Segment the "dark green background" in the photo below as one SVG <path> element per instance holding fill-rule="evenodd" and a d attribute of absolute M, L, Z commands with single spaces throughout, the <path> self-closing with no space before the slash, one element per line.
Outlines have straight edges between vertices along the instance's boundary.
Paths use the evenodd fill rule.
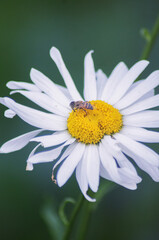
<path fill-rule="evenodd" d="M 0 96 L 7 96 L 9 92 L 5 85 L 9 80 L 17 80 L 29 82 L 29 72 L 32 66 L 41 71 L 58 83 L 64 84 L 60 75 L 49 55 L 49 50 L 53 45 L 60 49 L 67 66 L 78 88 L 82 93 L 83 83 L 83 59 L 85 54 L 92 49 L 96 50 L 93 56 L 96 69 L 102 68 L 108 75 L 119 61 L 123 60 L 129 67 L 139 59 L 145 43 L 140 36 L 140 28 L 145 27 L 151 29 L 159 11 L 159 0 L 107 1 L 81 1 L 77 0 L 49 1 L 1 0 L 0 5 Z M 64 197 L 72 196 L 76 199 L 80 192 L 74 177 L 61 189 L 52 183 L 50 177 L 53 163 L 37 165 L 33 172 L 26 172 L 25 169 L 27 157 L 33 146 L 31 144 L 21 151 L 5 155 L 0 155 L 0 239 L 5 240 L 34 240 L 51 239 L 49 234 L 40 214 L 41 209 L 48 199 L 52 201 L 56 209 Z M 135 192 L 119 187 L 103 199 L 92 219 L 88 233 L 87 239 L 95 240 L 96 239 L 147 240 L 151 239 L 155 240 L 159 239 L 159 183 L 156 183 L 145 174 L 138 171 L 144 179 Z M 26 132 L 32 128 L 17 118 L 12 120 L 3 118 L 4 107 L 0 105 L 0 144 L 22 133 Z M 159 69 L 159 39 L 152 51 L 150 63 L 143 76 L 147 76 L 152 71 Z M 157 144 L 153 147 L 157 150 Z"/>

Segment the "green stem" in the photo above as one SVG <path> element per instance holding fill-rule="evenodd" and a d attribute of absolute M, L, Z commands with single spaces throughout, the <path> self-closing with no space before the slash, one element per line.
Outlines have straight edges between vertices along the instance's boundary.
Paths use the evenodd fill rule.
<path fill-rule="evenodd" d="M 93 209 L 92 209 L 90 204 L 94 204 L 92 203 L 87 202 L 89 201 L 85 201 L 84 209 L 83 210 L 84 214 L 84 218 L 82 215 L 82 219 L 80 227 L 78 237 L 77 235 L 77 240 L 83 240 L 87 237 L 86 236 L 90 222 L 91 217 L 93 212 Z"/>
<path fill-rule="evenodd" d="M 113 190 L 116 185 L 109 181 L 105 181 L 104 184 L 101 185 L 97 193 L 91 193 L 90 189 L 88 192 L 89 196 L 90 194 L 93 198 L 95 197 L 97 201 L 94 203 L 90 202 L 85 199 L 83 195 L 81 197 L 77 203 L 74 210 L 68 225 L 65 231 L 64 235 L 63 240 L 70 240 L 71 238 L 72 231 L 76 221 L 79 211 L 81 211 L 82 206 L 83 207 L 83 211 L 82 212 L 80 221 L 81 223 L 79 227 L 79 234 L 76 235 L 78 240 L 84 240 L 87 233 L 89 222 L 90 224 L 90 219 L 94 210 L 96 209 L 100 201 L 104 195 L 112 190 Z M 75 239 L 74 237 L 73 239 Z"/>
<path fill-rule="evenodd" d="M 100 201 L 102 200 L 103 196 L 104 196 L 114 189 L 117 185 L 109 181 L 105 181 L 100 187 L 97 193 L 91 193 L 90 189 L 88 192 L 88 194 L 92 196 L 90 197 L 96 198 L 96 202 L 93 203 L 86 200 L 84 202 L 83 210 L 81 218 L 81 223 L 79 227 L 79 232 L 77 238 L 77 240 L 82 240 L 86 239 L 87 232 L 89 227 L 91 216 L 92 218 L 93 211 L 95 211 L 96 210 L 98 206 Z"/>
<path fill-rule="evenodd" d="M 71 217 L 71 218 L 64 234 L 63 240 L 70 240 L 70 236 L 72 232 L 73 227 L 75 223 L 76 218 L 82 206 L 85 199 L 83 195 L 82 194 L 79 200 L 76 205 Z"/>
<path fill-rule="evenodd" d="M 151 36 L 149 41 L 147 41 L 147 43 L 142 54 L 140 59 L 148 59 L 148 58 L 150 54 L 154 44 L 157 38 L 158 32 L 159 34 L 159 16 L 158 16 L 155 23 L 153 28 L 152 31 Z"/>

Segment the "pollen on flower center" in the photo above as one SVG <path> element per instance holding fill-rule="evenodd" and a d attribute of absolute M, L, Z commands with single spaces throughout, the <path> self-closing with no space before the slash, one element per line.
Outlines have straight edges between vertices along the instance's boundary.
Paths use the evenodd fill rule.
<path fill-rule="evenodd" d="M 72 110 L 67 120 L 67 125 L 69 133 L 80 142 L 82 142 L 86 144 L 95 144 L 99 142 L 104 136 L 105 135 L 111 135 L 115 133 L 119 132 L 122 127 L 122 116 L 119 111 L 111 105 L 105 102 L 100 100 L 95 100 L 97 101 L 90 101 L 91 105 L 93 106 L 93 110 L 89 109 L 80 109 Z"/>

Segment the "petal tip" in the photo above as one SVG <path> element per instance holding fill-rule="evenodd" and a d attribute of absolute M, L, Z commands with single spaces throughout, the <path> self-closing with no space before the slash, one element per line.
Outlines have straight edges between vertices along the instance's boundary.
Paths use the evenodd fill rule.
<path fill-rule="evenodd" d="M 0 154 L 10 153 L 10 151 L 6 151 L 8 150 L 4 147 L 3 148 L 3 144 L 2 147 L 0 149 Z"/>
<path fill-rule="evenodd" d="M 91 50 L 86 54 L 85 59 L 93 54 L 91 53 L 94 53 L 94 50 Z"/>
<path fill-rule="evenodd" d="M 96 202 L 96 199 L 95 198 L 91 198 L 87 193 L 83 193 L 84 197 L 90 202 Z"/>
<path fill-rule="evenodd" d="M 0 148 L 0 153 L 5 153 L 1 150 Z"/>
<path fill-rule="evenodd" d="M 33 169 L 33 164 L 32 164 L 29 162 L 28 162 L 26 167 L 26 171 L 32 171 Z"/>
<path fill-rule="evenodd" d="M 30 76 L 36 72 L 37 70 L 35 68 L 31 68 L 30 71 Z"/>
<path fill-rule="evenodd" d="M 140 60 L 139 62 L 147 66 L 150 62 L 147 60 Z"/>
<path fill-rule="evenodd" d="M 9 81 L 8 83 L 7 81 L 6 87 L 10 89 L 10 85 L 11 81 Z"/>
<path fill-rule="evenodd" d="M 58 187 L 62 187 L 64 184 L 63 182 L 58 179 L 56 180 L 57 182 Z"/>
<path fill-rule="evenodd" d="M 94 53 L 94 50 L 90 50 L 89 52 L 90 54 Z"/>
<path fill-rule="evenodd" d="M 53 46 L 50 50 L 50 55 L 52 59 L 54 56 L 55 55 L 60 54 L 59 50 L 55 47 Z"/>

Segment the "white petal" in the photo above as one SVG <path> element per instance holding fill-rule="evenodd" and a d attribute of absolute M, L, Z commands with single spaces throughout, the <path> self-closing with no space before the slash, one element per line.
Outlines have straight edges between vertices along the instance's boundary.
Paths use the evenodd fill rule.
<path fill-rule="evenodd" d="M 155 143 L 159 142 L 159 132 L 151 131 L 141 128 L 138 127 L 124 126 L 120 132 L 121 134 L 126 135 L 126 136 L 131 138 L 136 141 L 138 141 L 150 143 Z"/>
<path fill-rule="evenodd" d="M 68 98 L 70 102 L 73 101 L 73 100 L 67 88 L 58 84 L 55 85 L 61 90 L 59 91 L 62 91 L 64 95 Z"/>
<path fill-rule="evenodd" d="M 96 100 L 97 99 L 97 95 L 96 78 L 95 71 L 92 56 L 93 51 L 91 51 L 86 54 L 84 62 L 84 97 L 86 101 L 92 100 Z"/>
<path fill-rule="evenodd" d="M 52 130 L 54 131 L 59 130 L 63 130 L 67 129 L 67 122 L 65 118 L 53 114 L 47 113 L 45 113 L 41 111 L 33 109 L 17 103 L 11 99 L 9 98 L 4 98 L 6 105 L 12 110 L 22 119 L 29 124 L 36 127 L 41 128 L 48 130 Z"/>
<path fill-rule="evenodd" d="M 17 114 L 15 112 L 9 109 L 8 109 L 4 112 L 4 116 L 8 118 L 12 118 Z"/>
<path fill-rule="evenodd" d="M 93 202 L 97 200 L 90 198 L 87 194 L 88 188 L 87 171 L 87 148 L 88 150 L 87 145 L 82 159 L 78 164 L 76 170 L 76 178 L 82 193 L 83 193 L 84 197 L 89 201 Z"/>
<path fill-rule="evenodd" d="M 35 164 L 40 163 L 51 162 L 58 158 L 58 157 L 63 149 L 64 149 L 64 147 L 68 145 L 73 143 L 73 140 L 72 142 L 68 141 L 67 140 L 64 144 L 59 147 L 53 149 L 48 151 L 44 151 L 39 153 L 36 153 L 34 156 L 35 151 L 37 148 L 37 147 L 34 149 L 33 150 L 29 156 L 28 160 L 27 161 L 27 167 L 29 163 L 30 164 Z M 40 144 L 42 143 L 38 144 L 38 146 L 42 145 Z M 67 149 L 71 146 L 72 148 L 71 144 Z M 56 164 L 57 166 L 57 163 Z"/>
<path fill-rule="evenodd" d="M 110 150 L 111 154 L 113 153 L 111 152 L 118 152 L 118 154 L 121 150 L 119 146 L 118 147 L 118 143 L 115 139 L 108 135 L 107 134 L 104 138 L 104 141 L 107 147 L 108 148 L 112 148 L 110 149 L 111 151 Z"/>
<path fill-rule="evenodd" d="M 63 146 L 61 146 L 52 150 L 46 151 L 45 151 L 38 153 L 37 153 L 29 158 L 28 158 L 27 162 L 34 164 L 41 163 L 51 162 L 55 160 L 60 154 L 63 148 Z"/>
<path fill-rule="evenodd" d="M 118 170 L 123 176 L 124 178 L 126 175 L 127 181 L 132 181 L 136 183 L 142 182 L 141 181 L 141 179 L 137 174 L 135 167 L 133 165 L 125 156 L 121 151 L 121 149 L 118 145 L 117 141 L 116 140 L 111 138 L 110 136 L 106 136 L 105 139 L 107 142 L 109 146 L 109 150 L 114 158 L 115 158 L 120 168 Z"/>
<path fill-rule="evenodd" d="M 124 153 L 133 159 L 140 168 L 151 176 L 154 181 L 159 182 L 159 171 L 158 167 L 154 166 L 151 164 L 150 164 L 147 162 L 142 158 L 138 156 L 130 150 L 126 148 L 123 146 L 122 145 L 122 149 Z"/>
<path fill-rule="evenodd" d="M 101 99 L 101 95 L 103 91 L 103 89 L 107 81 L 107 77 L 105 73 L 100 69 L 96 72 L 96 78 L 97 92 L 97 99 Z"/>
<path fill-rule="evenodd" d="M 70 107 L 69 106 L 70 101 L 69 100 L 63 93 L 56 85 L 56 84 L 43 74 L 37 70 L 32 68 L 30 74 L 31 79 L 38 87 L 39 88 L 48 95 L 56 101 L 62 105 L 66 107 Z"/>
<path fill-rule="evenodd" d="M 67 90 L 68 88 L 70 94 L 74 100 L 75 101 L 79 100 L 83 100 L 78 91 L 72 79 L 72 78 L 65 65 L 61 55 L 58 49 L 54 47 L 52 47 L 50 51 L 50 55 L 53 60 L 57 66 L 57 67 L 63 78 L 67 87 Z"/>
<path fill-rule="evenodd" d="M 151 90 L 159 85 L 159 71 L 154 71 L 156 72 L 151 73 L 148 78 L 143 81 L 139 84 L 133 89 L 126 94 L 118 103 L 114 105 L 114 107 L 119 109 L 119 110 L 124 108 L 130 105 L 136 101 L 140 98 L 145 94 Z"/>
<path fill-rule="evenodd" d="M 8 118 L 12 118 L 17 114 L 15 112 L 10 109 L 8 109 L 4 112 L 4 116 Z M 5 98 L 4 97 L 0 97 L 0 103 L 7 107 L 8 107 L 6 103 L 5 102 Z"/>
<path fill-rule="evenodd" d="M 28 133 L 21 135 L 15 138 L 10 140 L 3 144 L 1 148 L 0 147 L 0 152 L 3 153 L 7 153 L 16 151 L 21 149 L 27 145 L 31 138 L 35 137 L 37 135 L 42 131 L 44 130 L 34 130 L 36 131 L 32 131 Z"/>
<path fill-rule="evenodd" d="M 127 159 L 122 153 L 120 148 L 117 144 L 117 141 L 113 139 L 109 136 L 106 136 L 103 141 L 105 146 L 112 156 L 115 158 L 116 162 L 116 170 L 119 176 L 119 178 L 117 179 L 111 178 L 116 182 L 121 185 L 127 188 L 132 189 L 136 189 L 136 183 L 137 183 L 141 182 L 141 178 L 138 176 L 136 171 L 134 167 Z M 110 173 L 109 175 L 111 176 Z M 108 172 L 109 174 L 109 171 Z"/>
<path fill-rule="evenodd" d="M 109 147 L 107 143 L 106 143 L 104 139 L 102 139 L 101 143 L 99 145 L 99 152 L 101 161 L 103 166 L 108 173 L 110 177 L 112 180 L 117 182 L 121 180 L 118 172 L 116 163 L 113 157 L 110 153 L 108 149 L 109 149 Z"/>
<path fill-rule="evenodd" d="M 26 169 L 26 171 L 32 171 L 33 169 L 33 164 L 29 162 L 27 162 Z"/>
<path fill-rule="evenodd" d="M 140 168 L 141 169 L 150 175 L 151 177 L 154 181 L 159 182 L 159 171 L 158 167 L 152 165 L 147 163 L 148 162 L 144 162 L 144 160 L 140 158 L 136 158 L 136 162 L 137 164 Z"/>
<path fill-rule="evenodd" d="M 126 188 L 131 190 L 135 190 L 137 187 L 136 183 L 134 181 L 128 182 L 128 178 L 129 172 L 123 171 L 125 169 L 117 169 L 118 173 L 120 177 L 120 179 L 113 179 L 109 174 L 105 168 L 104 168 L 102 164 L 101 163 L 100 173 L 101 177 L 102 177 L 109 180 L 110 181 L 112 181 Z"/>
<path fill-rule="evenodd" d="M 6 86 L 10 89 L 14 89 L 12 90 L 17 89 L 23 89 L 36 92 L 40 92 L 41 91 L 36 85 L 29 83 L 21 82 L 12 81 L 8 82 Z"/>
<path fill-rule="evenodd" d="M 138 101 L 142 101 L 143 100 L 151 97 L 155 95 L 155 90 L 153 89 L 151 90 L 142 96 Z M 137 104 L 137 101 L 136 102 Z"/>
<path fill-rule="evenodd" d="M 121 180 L 121 182 L 119 184 L 131 190 L 136 190 L 137 188 L 137 183 L 139 183 L 143 180 L 140 177 L 136 178 L 133 176 L 131 171 L 127 168 L 119 168 L 118 170 L 120 174 Z"/>
<path fill-rule="evenodd" d="M 140 127 L 151 128 L 159 128 L 159 121 L 155 121 L 153 122 L 144 122 L 136 124 L 134 124 L 134 126 Z M 128 123 L 127 125 L 129 125 Z M 133 126 L 133 124 L 131 125 Z"/>
<path fill-rule="evenodd" d="M 71 135 L 71 138 L 70 138 L 63 144 L 64 146 L 69 145 L 75 142 L 76 140 L 74 137 L 73 139 Z M 58 133 L 57 131 L 56 133 Z"/>
<path fill-rule="evenodd" d="M 133 126 L 140 127 L 159 127 L 159 111 L 156 111 L 148 110 L 146 111 L 145 111 L 129 115 L 127 115 L 123 116 L 123 125 Z"/>
<path fill-rule="evenodd" d="M 136 102 L 141 101 L 147 98 L 151 97 L 155 95 L 155 92 L 153 88 L 152 90 L 151 90 L 142 96 L 139 100 L 134 103 L 138 103 Z M 127 92 L 127 94 L 133 89 L 140 84 L 140 83 L 145 81 L 145 79 L 142 80 L 138 81 L 137 81 L 133 83 L 130 87 Z"/>
<path fill-rule="evenodd" d="M 32 163 L 28 162 L 28 161 L 27 159 L 26 171 L 32 171 L 33 169 L 34 168 Z M 38 144 L 31 152 L 28 157 L 28 159 L 32 157 L 38 148 L 38 147 L 42 145 L 40 144 Z"/>
<path fill-rule="evenodd" d="M 87 159 L 87 173 L 88 183 L 90 187 L 93 190 L 91 191 L 97 192 L 99 184 L 99 169 L 100 163 L 98 149 L 97 145 L 91 145 L 91 144 L 87 146 L 88 150 Z"/>
<path fill-rule="evenodd" d="M 159 106 L 159 94 L 154 96 L 153 96 L 149 98 L 145 99 L 144 100 L 135 102 L 134 104 L 120 111 L 122 115 L 126 115 L 134 113 L 148 109 L 153 108 Z"/>
<path fill-rule="evenodd" d="M 75 139 L 72 139 L 72 142 L 69 142 L 69 140 L 65 143 L 62 145 L 65 146 L 68 144 L 69 146 L 67 148 L 56 163 L 53 168 L 53 173 L 55 169 L 62 161 L 63 161 L 69 156 L 78 143 L 74 141 L 73 140 Z"/>
<path fill-rule="evenodd" d="M 116 156 L 116 159 L 120 167 L 120 168 L 124 169 L 128 169 L 127 170 L 129 173 L 127 177 L 129 180 L 129 178 L 134 180 L 137 183 L 141 182 L 141 178 L 138 175 L 134 166 L 133 165 L 126 157 L 121 151 L 120 154 L 119 152 Z"/>
<path fill-rule="evenodd" d="M 110 181 L 114 181 L 113 180 L 108 173 L 102 163 L 101 161 L 100 168 L 100 175 L 101 177 L 106 179 Z"/>
<path fill-rule="evenodd" d="M 128 71 L 128 69 L 126 65 L 122 62 L 120 62 L 114 69 L 109 77 L 107 82 L 104 88 L 102 93 L 101 100 L 103 100 L 107 102 L 108 102 L 111 96 L 112 96 L 115 89 L 119 84 L 120 86 L 120 81 L 121 81 Z"/>
<path fill-rule="evenodd" d="M 0 97 L 0 103 L 7 107 L 8 107 L 5 101 L 5 98 L 4 97 Z"/>
<path fill-rule="evenodd" d="M 31 141 L 41 142 L 44 147 L 44 148 L 54 146 L 62 143 L 72 138 L 70 134 L 69 135 L 68 131 L 62 131 L 55 133 L 51 135 L 47 135 L 38 137 L 31 139 Z"/>
<path fill-rule="evenodd" d="M 70 112 L 68 108 L 65 107 L 58 103 L 47 95 L 43 93 L 37 92 L 33 92 L 17 90 L 18 91 L 12 91 L 11 94 L 15 93 L 19 93 L 28 98 L 28 99 L 32 101 L 41 107 L 53 113 L 63 116 L 68 116 L 69 112 Z"/>
<path fill-rule="evenodd" d="M 72 152 L 63 163 L 59 170 L 58 169 L 57 178 L 57 183 L 60 187 L 64 185 L 70 177 L 74 171 L 77 165 L 81 159 L 83 155 L 85 148 L 85 144 L 80 143 L 79 142 L 75 148 L 74 148 Z"/>
<path fill-rule="evenodd" d="M 134 153 L 138 156 L 142 158 L 150 164 L 154 165 L 155 166 L 159 166 L 159 157 L 157 153 L 156 153 L 152 150 L 146 146 L 140 143 L 135 141 L 124 135 L 119 133 L 118 133 L 114 135 L 114 136 L 120 144 L 121 144 L 128 149 L 133 153 Z"/>
<path fill-rule="evenodd" d="M 149 63 L 148 61 L 144 60 L 137 62 L 127 73 L 117 86 L 114 91 L 110 99 L 109 103 L 113 105 L 119 101 L 124 95 L 135 80 L 143 71 L 147 66 Z"/>

